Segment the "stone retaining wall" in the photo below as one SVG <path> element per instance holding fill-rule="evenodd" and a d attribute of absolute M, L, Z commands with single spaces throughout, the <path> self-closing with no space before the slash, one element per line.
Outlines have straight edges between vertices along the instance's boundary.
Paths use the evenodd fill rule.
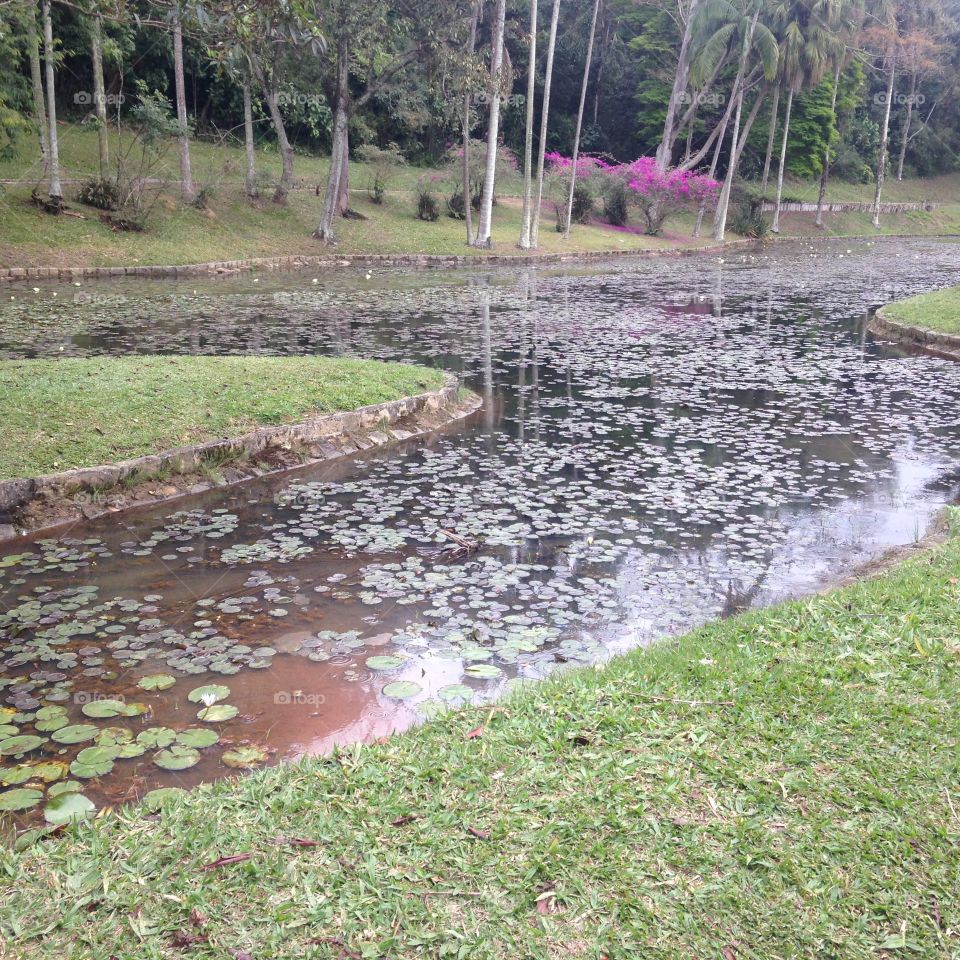
<path fill-rule="evenodd" d="M 932 212 L 937 209 L 938 205 L 927 201 L 922 202 L 880 203 L 880 214 L 894 214 L 919 211 Z M 871 202 L 824 202 L 823 211 L 827 213 L 872 213 L 875 205 Z M 789 212 L 816 213 L 819 205 L 815 202 L 781 202 L 781 212 Z M 776 208 L 775 202 L 766 202 L 763 206 L 763 212 L 774 212 Z"/>
<path fill-rule="evenodd" d="M 918 348 L 948 359 L 960 360 L 960 336 L 944 333 L 891 320 L 881 307 L 869 321 L 868 328 L 872 333 L 912 347 Z"/>
<path fill-rule="evenodd" d="M 202 492 L 213 487 L 277 473 L 311 463 L 339 459 L 369 448 L 384 446 L 429 433 L 475 412 L 483 402 L 472 392 L 462 399 L 457 379 L 449 376 L 444 386 L 435 391 L 287 425 L 263 427 L 236 438 L 226 438 L 178 448 L 109 465 L 77 469 L 26 479 L 0 481 L 0 542 L 53 526 Z M 198 482 L 197 471 L 211 459 L 228 467 L 223 468 L 224 483 Z M 281 464 L 277 469 L 257 468 L 258 457 Z M 158 475 L 170 476 L 169 480 L 147 480 Z M 133 481 L 138 486 L 124 487 Z"/>

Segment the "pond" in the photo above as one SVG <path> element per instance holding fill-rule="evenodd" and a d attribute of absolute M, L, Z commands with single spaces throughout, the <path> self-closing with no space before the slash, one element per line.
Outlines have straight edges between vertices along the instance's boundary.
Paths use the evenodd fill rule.
<path fill-rule="evenodd" d="M 87 805 L 117 802 L 159 788 L 186 787 L 249 767 L 381 736 L 460 704 L 484 702 L 560 668 L 591 663 L 740 610 L 820 588 L 890 547 L 919 540 L 937 509 L 956 498 L 960 474 L 960 364 L 900 352 L 865 333 L 866 311 L 884 302 L 958 281 L 960 245 L 946 241 L 789 243 L 730 255 L 539 268 L 444 272 L 342 270 L 196 281 L 10 287 L 0 307 L 0 356 L 66 356 L 99 353 L 319 353 L 417 361 L 454 371 L 486 401 L 472 420 L 422 441 L 69 528 L 54 538 L 21 541 L 0 552 L 0 781 L 0 807 L 55 820 Z"/>

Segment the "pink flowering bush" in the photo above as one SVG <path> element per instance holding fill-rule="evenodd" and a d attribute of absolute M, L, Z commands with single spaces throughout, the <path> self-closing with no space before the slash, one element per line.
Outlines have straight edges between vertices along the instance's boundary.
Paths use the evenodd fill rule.
<path fill-rule="evenodd" d="M 607 197 L 620 194 L 625 190 L 629 203 L 640 210 L 644 220 L 645 232 L 651 235 L 659 235 L 667 219 L 686 207 L 710 202 L 719 193 L 720 183 L 700 173 L 675 169 L 663 171 L 658 167 L 654 158 L 642 157 L 628 164 L 611 164 L 601 158 L 584 156 L 577 159 L 577 180 L 590 186 L 591 191 Z M 546 153 L 551 172 L 566 182 L 570 174 L 572 160 L 558 153 Z"/>

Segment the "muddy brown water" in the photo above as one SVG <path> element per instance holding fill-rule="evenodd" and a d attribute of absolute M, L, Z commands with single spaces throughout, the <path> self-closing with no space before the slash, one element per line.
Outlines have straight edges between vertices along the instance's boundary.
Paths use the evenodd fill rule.
<path fill-rule="evenodd" d="M 478 416 L 422 441 L 73 527 L 50 538 L 21 541 L 0 551 L 0 702 L 7 708 L 0 737 L 6 791 L 33 789 L 30 764 L 53 759 L 75 765 L 64 777 L 99 805 L 236 772 L 226 762 L 239 748 L 255 747 L 269 763 L 379 737 L 460 704 L 490 701 L 511 687 L 568 666 L 591 663 L 715 618 L 821 587 L 886 549 L 920 539 L 936 510 L 956 498 L 960 463 L 960 364 L 905 353 L 870 337 L 864 327 L 869 307 L 958 281 L 960 245 L 945 241 L 789 243 L 750 253 L 669 261 L 626 260 L 578 267 L 442 272 L 340 270 L 199 281 L 13 287 L 0 307 L 0 355 L 7 358 L 132 353 L 331 354 L 420 362 L 455 372 L 486 400 Z M 160 739 L 199 727 L 216 730 L 220 743 L 197 750 L 184 770 L 163 770 Z M 78 753 L 145 733 L 148 747 L 99 774 Z M 238 711 L 227 721 L 204 723 L 189 692 L 212 683 L 228 688 L 220 702 Z M 104 698 L 136 707 L 132 716 L 90 717 Z M 17 816 L 36 817 L 60 786 L 40 787 L 41 797 Z M 58 730 L 91 724 L 79 743 L 58 743 Z M 160 673 L 172 679 L 166 690 L 142 690 L 138 681 Z M 477 545 L 459 553 L 444 529 Z"/>

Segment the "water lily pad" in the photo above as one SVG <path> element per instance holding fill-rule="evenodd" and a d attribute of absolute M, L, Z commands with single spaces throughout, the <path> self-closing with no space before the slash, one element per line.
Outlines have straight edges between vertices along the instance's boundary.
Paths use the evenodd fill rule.
<path fill-rule="evenodd" d="M 365 664 L 369 669 L 379 671 L 386 671 L 398 668 L 405 662 L 405 658 L 394 655 L 379 655 L 370 657 L 365 660 Z"/>
<path fill-rule="evenodd" d="M 19 727 L 13 724 L 0 724 L 0 739 L 4 739 L 19 734 Z"/>
<path fill-rule="evenodd" d="M 218 742 L 220 738 L 216 732 L 210 729 L 204 728 L 190 728 L 176 733 L 176 742 L 185 746 L 200 749 L 211 746 Z"/>
<path fill-rule="evenodd" d="M 72 775 L 82 779 L 86 779 L 105 775 L 113 769 L 114 761 L 118 754 L 118 747 L 99 745 L 81 750 L 74 761 L 70 765 L 70 771 Z"/>
<path fill-rule="evenodd" d="M 51 783 L 60 779 L 67 773 L 67 765 L 65 761 L 51 760 L 42 760 L 29 763 L 25 768 L 29 773 L 29 779 L 34 780 L 40 780 L 47 783 Z"/>
<path fill-rule="evenodd" d="M 268 752 L 262 747 L 254 745 L 237 747 L 225 752 L 222 756 L 223 763 L 233 768 L 249 768 L 265 762 L 268 758 Z"/>
<path fill-rule="evenodd" d="M 420 684 L 412 681 L 397 681 L 388 684 L 383 687 L 382 692 L 385 696 L 396 699 L 406 699 L 415 696 L 421 692 L 423 688 Z"/>
<path fill-rule="evenodd" d="M 83 790 L 83 784 L 77 781 L 67 780 L 53 784 L 48 788 L 47 793 L 48 798 L 52 798 L 60 795 L 64 793 L 79 792 Z"/>
<path fill-rule="evenodd" d="M 0 811 L 13 812 L 28 809 L 38 804 L 43 798 L 43 792 L 35 789 L 21 788 L 17 788 L 0 793 Z"/>
<path fill-rule="evenodd" d="M 138 683 L 137 686 L 146 691 L 160 691 L 168 689 L 176 684 L 176 678 L 168 674 L 155 674 L 143 677 Z"/>
<path fill-rule="evenodd" d="M 163 769 L 175 771 L 187 769 L 195 765 L 200 760 L 200 753 L 196 750 L 179 744 L 175 744 L 170 747 L 156 753 L 154 757 L 154 763 Z"/>
<path fill-rule="evenodd" d="M 51 739 L 62 744 L 73 744 L 93 739 L 100 732 L 96 726 L 89 724 L 77 724 L 60 728 L 52 733 Z"/>
<path fill-rule="evenodd" d="M 120 716 L 133 716 L 145 712 L 145 705 L 135 703 L 129 704 L 122 701 L 113 699 L 94 700 L 82 706 L 82 712 L 87 716 L 93 718 L 110 718 Z"/>
<path fill-rule="evenodd" d="M 438 697 L 445 701 L 449 702 L 459 700 L 471 700 L 475 692 L 469 687 L 462 684 L 451 684 L 440 688 L 437 692 Z"/>
<path fill-rule="evenodd" d="M 0 756 L 18 756 L 32 751 L 38 748 L 46 742 L 46 738 L 33 735 L 20 735 L 5 739 L 0 742 Z"/>
<path fill-rule="evenodd" d="M 182 788 L 176 787 L 167 787 L 153 790 L 144 795 L 142 802 L 145 808 L 151 812 L 155 812 L 161 808 L 167 801 L 187 795 L 187 791 Z"/>
<path fill-rule="evenodd" d="M 31 767 L 28 765 L 20 765 L 12 768 L 0 768 L 0 785 L 9 786 L 15 786 L 26 782 L 32 778 Z"/>
<path fill-rule="evenodd" d="M 210 684 L 195 688 L 188 693 L 187 698 L 190 702 L 197 703 L 203 702 L 209 706 L 228 697 L 231 691 L 227 686 L 220 684 Z"/>
<path fill-rule="evenodd" d="M 139 733 L 137 737 L 137 742 L 146 748 L 151 749 L 167 747 L 175 741 L 176 737 L 175 731 L 166 727 L 152 727 Z"/>
<path fill-rule="evenodd" d="M 482 679 L 490 679 L 502 676 L 502 669 L 491 664 L 477 663 L 469 666 L 465 668 L 464 673 L 470 677 Z"/>
<path fill-rule="evenodd" d="M 96 808 L 94 803 L 79 792 L 62 792 L 47 803 L 44 809 L 44 817 L 49 823 L 57 824 L 88 818 Z"/>
<path fill-rule="evenodd" d="M 227 721 L 236 717 L 239 711 L 237 707 L 229 704 L 215 704 L 202 708 L 197 714 L 197 718 L 208 723 Z"/>

